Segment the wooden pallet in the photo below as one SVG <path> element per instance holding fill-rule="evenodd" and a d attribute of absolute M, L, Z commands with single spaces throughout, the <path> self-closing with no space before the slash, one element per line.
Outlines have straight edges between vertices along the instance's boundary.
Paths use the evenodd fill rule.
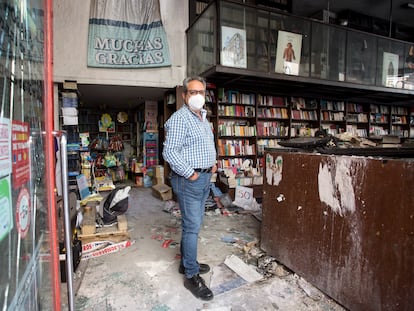
<path fill-rule="evenodd" d="M 84 219 L 82 227 L 82 234 L 78 235 L 79 239 L 86 243 L 94 241 L 109 240 L 109 241 L 118 242 L 123 241 L 129 238 L 127 220 L 126 215 L 121 215 L 117 217 L 118 224 L 110 227 L 96 228 L 95 221 L 91 222 L 90 219 Z"/>

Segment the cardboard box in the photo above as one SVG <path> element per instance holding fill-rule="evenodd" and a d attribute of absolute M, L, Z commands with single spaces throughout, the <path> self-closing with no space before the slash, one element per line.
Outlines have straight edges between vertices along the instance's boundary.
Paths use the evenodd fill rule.
<path fill-rule="evenodd" d="M 157 177 L 164 177 L 164 167 L 161 165 L 155 165 L 157 166 L 153 166 L 154 172 L 154 176 Z"/>
<path fill-rule="evenodd" d="M 155 185 L 160 184 L 164 184 L 165 182 L 164 177 L 162 176 L 158 177 L 153 177 L 153 184 Z"/>
<path fill-rule="evenodd" d="M 172 198 L 172 188 L 167 185 L 163 184 L 159 184 L 152 186 L 152 187 L 154 195 L 161 199 L 162 200 L 166 201 L 167 200 L 171 200 Z"/>

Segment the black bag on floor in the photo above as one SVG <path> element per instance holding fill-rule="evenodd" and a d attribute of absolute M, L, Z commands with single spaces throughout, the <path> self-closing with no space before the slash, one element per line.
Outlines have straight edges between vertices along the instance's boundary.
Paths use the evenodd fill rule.
<path fill-rule="evenodd" d="M 129 196 L 126 197 L 121 200 L 111 207 L 111 204 L 118 191 L 123 190 L 125 189 L 123 188 L 117 188 L 111 191 L 111 192 L 106 199 L 103 206 L 103 220 L 104 224 L 111 224 L 117 221 L 117 216 L 124 214 L 127 211 L 129 203 Z"/>

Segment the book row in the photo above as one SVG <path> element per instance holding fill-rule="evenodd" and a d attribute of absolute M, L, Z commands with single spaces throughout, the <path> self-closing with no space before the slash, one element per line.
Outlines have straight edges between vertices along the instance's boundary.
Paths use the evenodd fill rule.
<path fill-rule="evenodd" d="M 321 115 L 322 121 L 344 121 L 345 116 L 344 112 L 340 111 L 341 112 L 323 111 L 321 111 Z"/>
<path fill-rule="evenodd" d="M 257 113 L 259 118 L 273 118 L 288 119 L 289 117 L 287 108 L 275 108 L 271 107 L 273 108 L 259 108 L 257 109 Z"/>
<path fill-rule="evenodd" d="M 283 123 L 275 122 L 259 122 L 257 125 L 257 132 L 258 136 L 279 136 L 284 137 L 288 136 L 289 131 L 289 127 L 288 126 L 284 126 Z"/>
<path fill-rule="evenodd" d="M 318 114 L 316 110 L 292 110 L 292 119 L 301 120 L 318 120 Z"/>
<path fill-rule="evenodd" d="M 255 117 L 255 107 L 253 106 L 237 105 L 218 105 L 218 115 L 220 116 L 241 117 L 247 117 L 252 118 L 250 117 Z"/>
<path fill-rule="evenodd" d="M 250 155 L 254 155 L 256 154 L 255 149 L 256 149 L 256 145 L 251 143 L 248 139 L 233 140 L 219 139 L 217 143 L 218 152 L 219 156 L 231 156 Z"/>
<path fill-rule="evenodd" d="M 325 100 L 321 100 L 320 102 L 320 106 L 322 110 L 342 111 L 346 110 L 345 109 L 345 103 L 341 101 L 342 102 L 329 101 Z"/>
<path fill-rule="evenodd" d="M 256 136 L 256 126 L 251 126 L 233 125 L 222 124 L 218 125 L 218 132 L 219 136 L 250 136 L 248 137 Z"/>

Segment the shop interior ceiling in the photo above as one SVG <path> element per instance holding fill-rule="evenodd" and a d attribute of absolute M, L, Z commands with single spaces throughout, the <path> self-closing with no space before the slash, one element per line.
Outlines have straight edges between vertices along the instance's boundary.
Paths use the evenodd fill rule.
<path fill-rule="evenodd" d="M 80 107 L 83 108 L 89 108 L 105 110 L 105 109 L 112 110 L 137 110 L 147 100 L 156 101 L 158 102 L 163 100 L 165 92 L 169 89 L 164 88 L 146 87 L 131 86 L 109 85 L 81 84 L 77 85 L 81 100 Z"/>
<path fill-rule="evenodd" d="M 411 27 L 414 27 L 414 0 L 349 0 L 345 1 L 311 0 L 293 0 L 293 13 L 296 15 L 306 16 L 310 17 L 323 10 L 334 12 L 340 12 L 344 10 L 350 10 L 385 20 Z M 104 109 L 109 108 L 113 109 L 132 110 L 136 109 L 147 100 L 163 101 L 164 94 L 168 89 L 161 88 L 128 86 L 106 85 L 80 84 L 78 86 L 81 96 L 82 105 L 86 108 L 97 108 Z"/>

